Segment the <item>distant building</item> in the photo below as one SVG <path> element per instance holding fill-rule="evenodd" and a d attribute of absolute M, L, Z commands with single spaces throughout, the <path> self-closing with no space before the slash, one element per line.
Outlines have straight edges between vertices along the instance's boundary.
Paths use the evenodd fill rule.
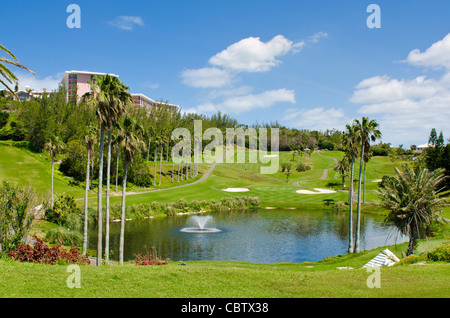
<path fill-rule="evenodd" d="M 151 108 L 156 107 L 156 108 L 161 104 L 167 105 L 171 110 L 178 108 L 178 105 L 170 104 L 163 103 L 155 101 L 152 99 L 143 94 L 139 93 L 140 94 L 131 94 L 133 98 L 134 104 L 139 107 L 145 107 L 150 110 Z"/>
<path fill-rule="evenodd" d="M 73 71 L 66 71 L 61 82 L 66 88 L 67 92 L 67 99 L 71 99 L 76 89 L 77 96 L 77 100 L 81 99 L 82 96 L 87 93 L 92 92 L 91 87 L 89 83 L 93 76 L 103 76 L 107 74 L 107 73 L 103 73 L 86 71 L 77 71 L 71 70 Z M 111 76 L 120 77 L 117 75 L 108 73 Z"/>
<path fill-rule="evenodd" d="M 416 150 L 414 152 L 418 153 L 422 153 L 424 149 L 428 148 L 429 146 L 428 144 L 425 144 L 417 146 Z"/>
<path fill-rule="evenodd" d="M 25 90 L 19 90 L 13 94 L 8 90 L 1 90 L 3 96 L 8 97 L 12 100 L 19 101 L 30 101 L 35 100 L 38 98 L 42 98 L 43 93 L 49 93 L 45 90 L 40 90 L 36 91 L 31 89 L 29 86 L 25 86 Z"/>
<path fill-rule="evenodd" d="M 103 76 L 109 74 L 110 76 L 119 77 L 118 75 L 109 73 L 104 73 L 85 71 L 66 71 L 63 78 L 61 82 L 67 89 L 67 98 L 70 99 L 75 92 L 75 87 L 78 101 L 83 95 L 92 91 L 91 87 L 89 83 L 93 76 Z M 143 94 L 131 94 L 133 98 L 134 104 L 139 107 L 145 107 L 149 109 L 149 110 L 153 107 L 157 107 L 157 105 L 161 103 L 155 101 Z M 171 104 L 166 104 L 171 108 L 176 108 L 179 106 Z"/>

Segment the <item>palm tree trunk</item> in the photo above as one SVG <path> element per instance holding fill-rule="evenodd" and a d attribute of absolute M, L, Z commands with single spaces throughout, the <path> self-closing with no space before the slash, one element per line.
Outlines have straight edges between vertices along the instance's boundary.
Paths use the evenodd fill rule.
<path fill-rule="evenodd" d="M 181 161 L 180 159 L 178 166 L 177 181 L 178 183 L 180 180 L 180 175 L 181 167 L 180 169 L 181 165 Z"/>
<path fill-rule="evenodd" d="M 52 151 L 52 164 L 51 181 L 51 206 L 53 210 L 54 204 L 54 155 Z"/>
<path fill-rule="evenodd" d="M 155 170 L 154 177 L 154 186 L 156 186 L 156 182 L 157 170 L 157 144 L 155 147 L 154 162 L 155 160 L 155 167 L 154 172 Z"/>
<path fill-rule="evenodd" d="M 417 231 L 416 230 L 416 224 L 413 222 L 414 223 L 410 224 L 409 235 L 409 242 L 407 250 L 406 256 L 409 256 L 413 254 L 415 246 L 416 246 Z"/>
<path fill-rule="evenodd" d="M 111 129 L 108 129 L 108 143 L 107 164 L 107 171 L 106 192 L 106 206 L 105 227 L 105 258 L 106 262 L 109 262 L 109 214 L 110 204 L 109 200 L 110 192 L 110 177 L 111 155 Z"/>
<path fill-rule="evenodd" d="M 116 166 L 116 192 L 118 192 L 118 178 L 119 162 L 119 153 L 120 151 L 118 147 L 117 151 Z"/>
<path fill-rule="evenodd" d="M 119 264 L 123 266 L 124 245 L 124 232 L 125 222 L 126 200 L 126 191 L 127 169 L 127 161 L 125 157 L 124 159 L 124 168 L 123 185 L 122 194 L 122 198 L 121 225 L 120 231 L 119 252 Z"/>
<path fill-rule="evenodd" d="M 361 203 L 361 195 L 362 175 L 363 166 L 364 148 L 364 141 L 362 144 L 361 150 L 361 154 L 359 171 L 358 190 L 357 211 L 356 229 L 355 240 L 355 253 L 359 253 L 360 251 L 360 223 Z"/>
<path fill-rule="evenodd" d="M 367 162 L 365 161 L 364 160 L 364 165 L 363 180 L 363 198 L 362 203 L 365 204 L 365 193 L 366 177 L 366 166 Z"/>
<path fill-rule="evenodd" d="M 353 253 L 354 249 L 353 244 L 354 246 L 353 237 L 353 186 L 353 175 L 354 157 L 352 156 L 350 167 L 349 175 L 349 236 L 348 253 Z"/>
<path fill-rule="evenodd" d="M 99 167 L 98 188 L 98 227 L 97 250 L 97 266 L 102 265 L 102 222 L 103 224 L 102 217 L 102 190 L 103 168 L 103 161 L 104 139 L 104 126 L 102 122 L 101 126 L 100 135 L 99 163 Z"/>
<path fill-rule="evenodd" d="M 163 146 L 161 146 L 160 158 L 159 173 L 159 187 L 161 184 L 161 172 L 162 174 L 161 168 L 163 152 Z"/>
<path fill-rule="evenodd" d="M 88 222 L 88 197 L 89 185 L 90 165 L 90 155 L 89 146 L 87 146 L 87 155 L 86 176 L 85 196 L 84 209 L 84 225 L 83 238 L 83 242 L 82 255 L 86 255 L 87 249 L 87 242 Z"/>
<path fill-rule="evenodd" d="M 149 162 L 150 147 L 151 143 L 151 138 L 149 138 L 148 146 L 147 155 L 147 162 Z"/>
<path fill-rule="evenodd" d="M 93 149 L 92 154 L 93 152 L 92 158 L 92 162 L 91 177 L 91 182 L 90 189 L 93 189 L 93 181 L 94 165 L 94 161 L 95 153 L 94 151 L 95 145 L 93 145 Z"/>

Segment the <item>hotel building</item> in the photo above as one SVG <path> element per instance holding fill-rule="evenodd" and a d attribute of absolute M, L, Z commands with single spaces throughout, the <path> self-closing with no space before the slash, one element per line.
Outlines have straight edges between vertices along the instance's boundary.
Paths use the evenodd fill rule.
<path fill-rule="evenodd" d="M 103 76 L 107 74 L 107 73 L 103 73 L 83 71 L 75 71 L 66 71 L 63 78 L 61 82 L 67 89 L 67 98 L 69 99 L 73 96 L 76 87 L 77 99 L 78 101 L 84 94 L 92 91 L 89 82 L 94 75 Z M 139 107 L 145 107 L 150 110 L 151 108 L 156 107 L 161 103 L 157 102 L 143 94 L 131 94 L 133 98 L 134 104 Z M 168 104 L 169 108 L 174 109 L 178 108 L 178 105 Z M 118 75 L 114 74 L 108 73 L 111 76 L 119 77 Z"/>

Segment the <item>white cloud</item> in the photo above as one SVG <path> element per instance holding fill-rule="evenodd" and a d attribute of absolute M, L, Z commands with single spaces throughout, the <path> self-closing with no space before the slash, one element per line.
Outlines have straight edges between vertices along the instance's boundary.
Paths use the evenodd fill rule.
<path fill-rule="evenodd" d="M 237 114 L 250 111 L 256 109 L 268 108 L 274 106 L 275 104 L 284 102 L 289 103 L 295 103 L 295 95 L 294 91 L 285 89 L 270 90 L 259 94 L 250 94 L 239 96 L 235 96 L 227 98 L 219 103 L 207 102 L 198 106 L 197 109 L 200 112 L 210 112 L 223 111 L 227 113 Z"/>
<path fill-rule="evenodd" d="M 450 132 L 447 127 L 450 120 L 450 34 L 435 43 L 422 53 L 418 50 L 411 51 L 406 60 L 409 64 L 434 68 L 440 68 L 445 70 L 445 74 L 438 78 L 428 78 L 423 75 L 410 80 L 392 78 L 386 75 L 382 76 L 375 76 L 361 81 L 356 87 L 350 101 L 360 105 L 358 112 L 365 116 L 370 115 L 378 118 L 386 142 L 391 142 L 395 145 L 402 144 L 420 144 L 425 143 L 432 127 L 442 131 L 447 138 Z"/>
<path fill-rule="evenodd" d="M 356 90 L 350 100 L 351 102 L 358 103 L 378 103 L 409 99 L 419 99 L 432 96 L 439 92 L 448 88 L 442 86 L 442 84 L 437 81 L 432 79 L 428 79 L 424 76 L 420 76 L 412 80 L 404 80 L 392 79 L 386 75 L 384 76 L 377 76 L 363 80 L 356 86 Z"/>
<path fill-rule="evenodd" d="M 291 108 L 285 111 L 284 116 L 282 120 L 286 121 L 291 127 L 314 130 L 320 130 L 333 129 L 344 130 L 346 124 L 351 122 L 351 119 L 347 117 L 342 109 L 331 108 L 327 109 L 323 107 L 317 107 L 308 109 L 300 108 Z"/>
<path fill-rule="evenodd" d="M 181 73 L 182 81 L 186 85 L 194 87 L 207 88 L 216 88 L 226 86 L 230 84 L 232 80 L 232 75 L 228 71 L 213 67 L 212 68 L 190 69 L 186 69 Z"/>
<path fill-rule="evenodd" d="M 137 16 L 119 16 L 110 21 L 107 23 L 119 29 L 124 30 L 131 31 L 136 26 L 143 26 L 145 25 L 141 17 Z"/>
<path fill-rule="evenodd" d="M 59 73 L 54 75 L 50 75 L 42 78 L 38 75 L 33 75 L 29 73 L 17 72 L 16 75 L 19 80 L 19 89 L 22 90 L 27 86 L 34 90 L 38 90 L 45 89 L 48 91 L 56 90 L 61 82 L 63 77 L 64 73 Z"/>
<path fill-rule="evenodd" d="M 304 44 L 304 42 L 295 43 L 287 39 L 283 35 L 278 35 L 266 43 L 261 41 L 259 37 L 251 37 L 243 39 L 231 45 L 224 50 L 211 57 L 209 61 L 212 65 L 218 66 L 223 68 L 243 72 L 264 72 L 269 70 L 273 67 L 278 65 L 282 62 L 276 58 L 283 55 L 292 50 L 299 51 Z"/>
<path fill-rule="evenodd" d="M 411 64 L 420 66 L 439 67 L 444 67 L 450 70 L 450 33 L 442 39 L 443 40 L 438 41 L 430 46 L 425 52 L 421 53 L 419 49 L 416 49 L 410 52 L 407 58 L 407 62 Z"/>
<path fill-rule="evenodd" d="M 328 37 L 328 33 L 320 31 L 316 33 L 311 36 L 310 36 L 306 39 L 312 43 L 317 43 L 321 38 L 325 38 Z"/>

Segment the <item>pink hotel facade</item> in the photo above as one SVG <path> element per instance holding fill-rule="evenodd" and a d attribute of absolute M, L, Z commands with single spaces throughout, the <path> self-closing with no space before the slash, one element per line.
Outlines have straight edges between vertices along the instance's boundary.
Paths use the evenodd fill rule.
<path fill-rule="evenodd" d="M 86 93 L 91 92 L 91 88 L 89 82 L 93 76 L 97 75 L 100 76 L 107 74 L 107 73 L 103 73 L 84 71 L 73 71 L 66 71 L 61 82 L 65 86 L 67 90 L 67 98 L 69 99 L 73 96 L 74 92 L 74 88 L 76 87 L 77 99 L 79 99 Z M 131 94 L 134 102 L 136 106 L 149 108 L 152 107 L 156 107 L 159 103 L 155 101 L 143 94 Z M 171 108 L 178 108 L 178 105 L 166 104 Z M 114 74 L 108 73 L 111 76 L 118 77 L 118 75 Z"/>

